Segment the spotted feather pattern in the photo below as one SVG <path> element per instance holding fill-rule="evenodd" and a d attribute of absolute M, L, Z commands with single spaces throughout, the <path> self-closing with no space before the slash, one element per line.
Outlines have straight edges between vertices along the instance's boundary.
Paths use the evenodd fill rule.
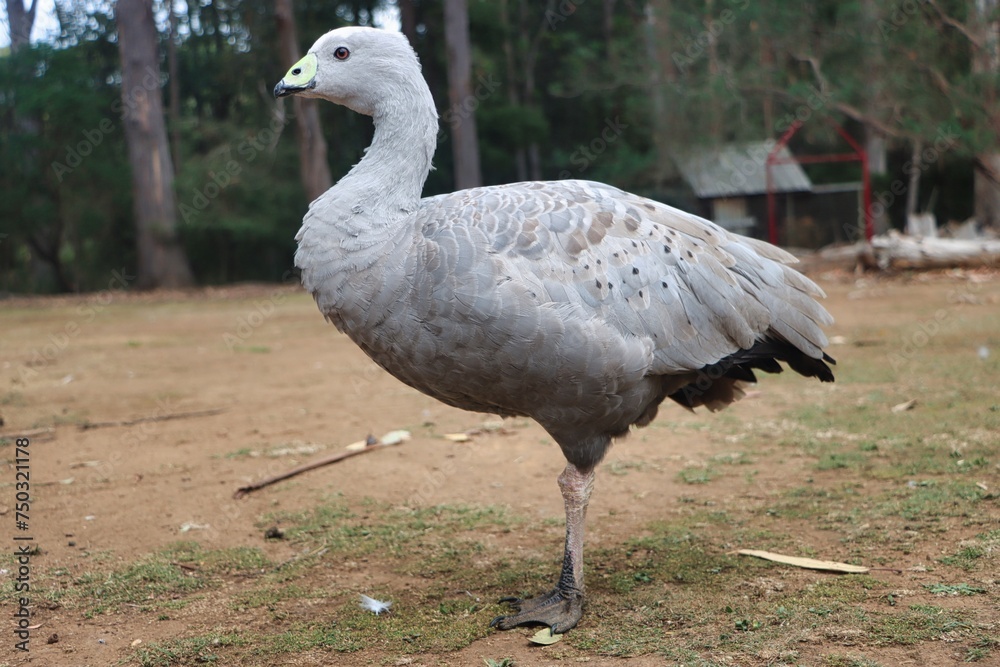
<path fill-rule="evenodd" d="M 368 222 L 361 211 L 343 215 L 331 223 L 324 209 L 343 210 L 321 199 L 314 204 L 300 234 L 297 262 L 322 311 L 386 370 L 417 389 L 459 408 L 535 418 L 555 437 L 572 463 L 593 464 L 602 456 L 610 438 L 651 419 L 666 396 L 690 406 L 722 407 L 741 395 L 736 377 L 753 378 L 751 367 L 775 370 L 777 360 L 799 359 L 792 367 L 828 379 L 823 350 L 828 342 L 821 328 L 833 320 L 815 299 L 824 296 L 819 287 L 788 266 L 795 258 L 770 244 L 732 234 L 707 220 L 603 184 L 585 181 L 521 183 L 472 189 L 420 200 L 420 207 L 392 226 L 359 232 Z M 697 398 L 682 401 L 684 390 L 725 359 L 748 363 Z"/>

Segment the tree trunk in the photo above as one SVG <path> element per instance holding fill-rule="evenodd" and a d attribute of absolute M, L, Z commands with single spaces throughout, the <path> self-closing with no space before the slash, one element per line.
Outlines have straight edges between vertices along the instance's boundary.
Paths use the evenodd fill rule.
<path fill-rule="evenodd" d="M 975 201 L 974 216 L 980 226 L 1000 229 L 1000 153 L 990 153 L 977 156 L 974 173 L 974 183 Z"/>
<path fill-rule="evenodd" d="M 170 35 L 167 43 L 168 55 L 168 70 L 169 92 L 170 99 L 169 108 L 171 154 L 173 158 L 173 165 L 176 174 L 180 169 L 181 158 L 180 141 L 180 91 L 177 54 L 178 24 L 178 16 L 171 2 L 166 5 L 169 15 Z"/>
<path fill-rule="evenodd" d="M 723 120 L 719 103 L 711 102 L 707 111 L 709 118 L 709 132 L 714 144 L 720 144 L 723 138 Z M 717 80 L 721 74 L 716 37 L 711 35 L 708 40 L 707 55 L 710 84 L 713 88 L 717 85 Z M 704 25 L 711 25 L 715 18 L 715 0 L 705 0 L 706 7 Z"/>
<path fill-rule="evenodd" d="M 991 122 L 994 138 L 990 151 L 977 155 L 974 174 L 974 184 L 975 200 L 974 215 L 980 226 L 1000 230 L 1000 151 L 1000 113 L 997 109 L 998 95 L 996 80 L 1000 73 L 1000 0 L 971 0 L 971 13 L 980 43 L 975 50 L 972 64 L 973 72 L 989 75 L 990 83 L 986 84 L 982 94 L 986 108 L 993 110 Z"/>
<path fill-rule="evenodd" d="M 653 142 L 657 154 L 656 164 L 652 172 L 652 180 L 658 188 L 663 187 L 674 172 L 671 147 L 676 135 L 676 110 L 669 107 L 668 92 L 676 82 L 676 72 L 671 56 L 673 51 L 670 30 L 670 21 L 672 9 L 670 0 L 650 0 L 644 5 L 645 21 L 643 32 L 647 62 L 649 67 L 649 82 L 653 112 Z"/>
<path fill-rule="evenodd" d="M 864 43 L 861 64 L 867 74 L 868 84 L 863 88 L 863 109 L 866 117 L 877 118 L 882 107 L 884 95 L 882 91 L 885 74 L 885 63 L 881 44 Z M 864 123 L 864 146 L 867 158 L 868 169 L 871 176 L 884 176 L 887 172 L 887 144 L 885 135 L 870 123 Z M 859 35 L 872 35 L 872 27 L 879 25 L 883 18 L 880 14 L 879 0 L 861 0 L 860 17 Z M 878 206 L 879 214 L 874 217 L 873 224 L 876 235 L 883 233 L 889 228 L 889 215 Z"/>
<path fill-rule="evenodd" d="M 480 186 L 482 182 L 475 117 L 475 107 L 471 84 L 471 52 L 467 0 L 445 0 L 444 6 L 450 117 L 455 175 L 455 187 L 459 190 Z"/>
<path fill-rule="evenodd" d="M 515 83 L 517 76 L 514 53 L 515 49 L 513 41 L 515 33 L 511 24 L 509 8 L 509 0 L 500 0 L 500 7 L 501 23 L 503 34 L 503 47 L 505 66 L 507 98 L 509 105 L 513 108 L 519 108 L 521 104 L 518 93 L 518 87 Z M 516 178 L 518 182 L 528 180 L 526 152 L 523 145 L 518 145 L 514 155 Z"/>
<path fill-rule="evenodd" d="M 919 199 L 919 187 L 920 183 L 921 169 L 914 169 L 909 172 L 909 180 L 907 190 L 905 217 L 907 224 L 911 217 L 918 213 Z M 923 142 L 918 138 L 913 141 L 911 164 L 916 165 L 921 164 L 920 158 L 923 148 Z"/>
<path fill-rule="evenodd" d="M 146 288 L 188 286 L 194 281 L 176 232 L 176 205 L 173 183 L 174 174 L 169 152 L 164 120 L 157 47 L 158 41 L 153 16 L 151 0 L 120 0 L 116 9 L 119 49 L 122 67 L 122 96 L 124 104 L 123 122 L 132 174 L 133 205 L 137 230 L 138 260 L 137 287 Z"/>
<path fill-rule="evenodd" d="M 11 43 L 11 53 L 15 53 L 22 47 L 30 44 L 30 37 L 34 22 L 38 0 L 32 0 L 30 9 L 25 10 L 22 0 L 6 0 L 6 4 Z"/>
<path fill-rule="evenodd" d="M 417 44 L 417 14 L 416 7 L 413 0 L 398 0 L 398 4 L 400 15 L 401 30 L 408 39 L 412 47 L 416 50 Z"/>
<path fill-rule="evenodd" d="M 292 96 L 292 102 L 296 125 L 296 135 L 299 146 L 299 157 L 301 178 L 306 195 L 310 201 L 315 200 L 332 186 L 333 181 L 327 160 L 327 145 L 322 133 L 316 100 Z M 297 42 L 297 34 L 292 4 L 292 0 L 276 0 L 275 13 L 284 69 L 289 68 L 302 57 Z"/>

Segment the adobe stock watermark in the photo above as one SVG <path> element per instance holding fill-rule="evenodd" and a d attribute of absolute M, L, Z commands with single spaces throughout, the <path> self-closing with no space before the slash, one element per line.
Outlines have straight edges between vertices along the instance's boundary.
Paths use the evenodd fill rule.
<path fill-rule="evenodd" d="M 976 302 L 975 294 L 982 290 L 982 283 L 971 279 L 968 283 L 947 293 L 946 298 L 950 308 L 939 308 L 930 316 L 919 321 L 915 327 L 902 336 L 899 349 L 887 355 L 889 364 L 894 372 L 898 372 L 910 363 L 951 323 L 954 309 L 963 304 Z"/>
<path fill-rule="evenodd" d="M 892 205 L 907 192 L 910 178 L 921 173 L 936 162 L 943 155 L 955 147 L 959 141 L 958 133 L 947 127 L 940 127 L 932 144 L 926 147 L 915 157 L 905 162 L 902 167 L 902 171 L 906 178 L 897 178 L 887 188 L 872 194 L 871 211 L 872 220 L 876 220 L 887 214 Z M 856 243 L 864 240 L 864 211 L 863 204 L 859 204 L 858 215 L 862 224 L 845 223 L 841 228 L 848 243 Z"/>
<path fill-rule="evenodd" d="M 775 122 L 775 131 L 782 133 L 789 129 L 795 122 L 805 123 L 811 119 L 815 113 L 827 107 L 833 96 L 832 91 L 824 91 L 813 88 L 802 104 L 798 105 L 795 110 L 788 113 L 783 116 Z"/>
<path fill-rule="evenodd" d="M 81 133 L 82 139 L 74 144 L 65 146 L 65 156 L 62 161 L 52 161 L 51 166 L 59 183 L 83 163 L 104 140 L 119 127 L 110 117 L 105 117 L 93 128 L 84 129 Z M 147 65 L 145 75 L 139 84 L 122 97 L 115 100 L 111 105 L 111 111 L 117 115 L 119 120 L 123 119 L 138 106 L 140 96 L 159 89 L 161 85 L 161 74 Z"/>
<path fill-rule="evenodd" d="M 918 0 L 904 0 L 900 4 L 894 5 L 885 18 L 880 18 L 877 23 L 877 27 L 883 40 L 888 40 L 889 36 L 899 30 L 912 18 L 918 14 L 920 10 Z"/>
<path fill-rule="evenodd" d="M 238 318 L 235 326 L 232 330 L 222 333 L 222 339 L 230 352 L 235 352 L 239 346 L 243 345 L 259 328 L 277 312 L 277 307 L 289 297 L 287 291 L 283 289 L 277 289 L 266 298 L 257 300 L 246 314 Z M 282 275 L 281 282 L 284 287 L 291 281 L 299 281 L 295 273 L 289 270 Z"/>
<path fill-rule="evenodd" d="M 202 187 L 193 189 L 188 200 L 179 204 L 179 210 L 184 222 L 190 224 L 227 188 L 235 182 L 246 164 L 252 163 L 260 153 L 265 152 L 270 144 L 278 137 L 285 126 L 295 118 L 294 112 L 272 118 L 268 126 L 259 130 L 256 134 L 241 141 L 235 148 L 235 153 L 240 159 L 235 159 L 233 144 L 227 144 L 223 150 L 223 164 L 220 169 L 208 171 L 208 180 Z"/>
<path fill-rule="evenodd" d="M 76 309 L 77 318 L 71 320 L 65 324 L 61 330 L 49 335 L 46 343 L 32 350 L 29 360 L 20 366 L 19 373 L 21 381 L 38 376 L 37 367 L 47 365 L 58 357 L 82 331 L 82 327 L 97 318 L 114 300 L 116 292 L 124 291 L 137 278 L 125 269 L 111 271 L 111 277 L 108 282 L 108 287 L 94 294 Z"/>
<path fill-rule="evenodd" d="M 959 140 L 959 134 L 950 128 L 940 127 L 932 144 L 924 148 L 915 159 L 911 158 L 903 165 L 902 170 L 907 179 L 900 178 L 893 181 L 889 187 L 875 194 L 871 205 L 873 218 L 878 218 L 886 214 L 897 198 L 907 191 L 910 178 L 921 173 L 939 160 L 941 156 L 955 147 Z"/>
<path fill-rule="evenodd" d="M 474 447 L 465 446 L 460 449 L 460 455 L 445 459 L 438 468 L 431 470 L 425 470 L 422 483 L 408 497 L 405 504 L 411 507 L 418 508 L 433 505 L 433 499 L 438 490 L 445 486 L 450 478 L 472 466 Z"/>
<path fill-rule="evenodd" d="M 477 84 L 472 93 L 459 102 L 449 107 L 441 116 L 442 125 L 446 124 L 454 130 L 475 113 L 483 101 L 489 97 L 502 85 L 501 81 L 495 79 L 492 73 L 477 75 Z M 448 135 L 443 126 L 439 128 L 438 137 L 439 145 L 448 140 Z"/>
<path fill-rule="evenodd" d="M 587 0 L 561 0 L 555 7 L 550 4 L 545 11 L 544 16 L 550 30 L 554 30 L 576 12 L 579 7 L 585 4 Z"/>
<path fill-rule="evenodd" d="M 737 12 L 745 10 L 750 4 L 750 0 L 727 0 L 725 1 L 734 8 L 726 8 L 721 11 L 718 18 L 705 20 L 702 24 L 705 29 L 684 40 L 683 49 L 672 53 L 671 58 L 680 73 L 686 74 L 688 69 L 704 57 L 708 47 L 714 44 L 721 36 L 737 19 Z"/>
<path fill-rule="evenodd" d="M 615 143 L 629 126 L 621 121 L 619 116 L 615 116 L 614 119 L 605 119 L 605 125 L 599 135 L 586 144 L 578 145 L 570 157 L 570 163 L 577 167 L 576 172 L 581 173 L 587 169 L 597 158 L 607 150 L 609 146 Z M 559 173 L 559 179 L 567 179 L 572 177 L 574 173 L 569 170 L 564 170 Z"/>

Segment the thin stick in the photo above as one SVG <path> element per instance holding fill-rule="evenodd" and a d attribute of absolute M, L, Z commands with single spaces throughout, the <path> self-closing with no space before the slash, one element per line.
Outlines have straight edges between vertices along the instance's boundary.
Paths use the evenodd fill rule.
<path fill-rule="evenodd" d="M 0 434 L 0 440 L 11 441 L 15 441 L 18 439 L 26 438 L 35 442 L 52 440 L 56 438 L 56 433 L 54 429 L 50 428 L 42 428 L 19 432 L 21 433 Z"/>
<path fill-rule="evenodd" d="M 224 408 L 177 413 L 144 417 L 129 420 L 97 422 L 85 422 L 79 425 L 80 430 L 86 430 L 98 428 L 111 427 L 130 426 L 141 423 L 152 422 L 157 422 L 178 419 L 182 419 L 215 415 L 224 412 Z"/>
<path fill-rule="evenodd" d="M 344 460 L 351 457 L 378 449 L 394 446 L 400 443 L 382 444 L 370 435 L 367 440 L 370 444 L 360 449 L 343 451 L 325 458 L 310 463 L 304 464 L 278 475 L 272 476 L 250 485 L 239 488 L 234 494 L 234 498 L 239 499 L 252 492 L 308 471 Z"/>

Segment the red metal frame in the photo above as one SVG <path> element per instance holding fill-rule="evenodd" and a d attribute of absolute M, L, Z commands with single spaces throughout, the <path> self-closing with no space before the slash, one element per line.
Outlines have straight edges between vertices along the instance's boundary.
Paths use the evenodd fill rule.
<path fill-rule="evenodd" d="M 771 167 L 776 164 L 837 162 L 860 161 L 862 170 L 863 201 L 865 236 L 866 240 L 870 242 L 874 233 L 873 219 L 871 211 L 871 191 L 869 167 L 866 151 L 838 124 L 829 119 L 825 119 L 842 136 L 854 152 L 823 155 L 814 155 L 786 158 L 779 158 L 778 153 L 803 126 L 802 120 L 795 120 L 792 124 L 778 140 L 775 146 L 768 154 L 765 165 L 768 208 L 768 227 L 769 241 L 773 244 L 778 244 L 778 230 L 774 187 Z"/>

